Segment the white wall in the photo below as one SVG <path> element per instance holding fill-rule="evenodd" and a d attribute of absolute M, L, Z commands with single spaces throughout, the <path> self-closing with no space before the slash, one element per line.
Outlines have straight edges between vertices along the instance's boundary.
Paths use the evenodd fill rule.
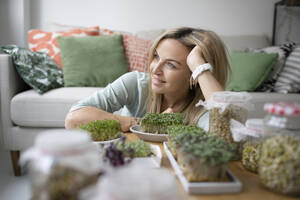
<path fill-rule="evenodd" d="M 192 26 L 211 29 L 218 33 L 223 35 L 242 34 L 256 34 L 254 35 L 265 34 L 270 38 L 272 34 L 273 13 L 274 3 L 279 0 L 227 0 L 225 1 L 217 0 L 125 0 L 31 0 L 31 25 L 35 28 L 44 28 L 49 21 L 59 22 L 64 24 L 83 25 L 88 26 L 99 25 L 102 27 L 127 31 L 132 32 L 148 29 L 167 28 L 181 26 Z"/>
<path fill-rule="evenodd" d="M 30 25 L 30 19 L 29 10 L 30 6 L 29 1 L 31 0 L 0 0 L 0 45 L 15 44 L 21 46 L 26 46 L 27 41 L 25 36 L 27 35 L 27 31 Z"/>
<path fill-rule="evenodd" d="M 219 34 L 225 35 L 250 34 L 259 35 L 264 34 L 271 38 L 272 34 L 273 13 L 274 3 L 279 0 L 227 0 L 225 1 L 217 0 L 117 0 L 0 0 L 0 45 L 13 43 L 19 45 L 27 44 L 26 35 L 28 28 L 38 28 L 45 29 L 48 22 L 57 22 L 63 24 L 89 26 L 100 25 L 101 27 L 126 31 L 133 32 L 150 29 L 178 27 L 179 26 L 188 26 L 199 27 L 213 30 Z"/>

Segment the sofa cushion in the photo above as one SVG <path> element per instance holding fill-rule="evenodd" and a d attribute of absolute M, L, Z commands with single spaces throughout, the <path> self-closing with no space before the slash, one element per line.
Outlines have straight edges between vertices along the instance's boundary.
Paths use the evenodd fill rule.
<path fill-rule="evenodd" d="M 300 91 L 300 44 L 293 49 L 293 50 L 289 56 L 287 57 L 284 68 L 282 70 L 279 74 L 279 76 L 275 85 L 274 91 L 276 92 L 283 93 L 299 93 Z"/>
<path fill-rule="evenodd" d="M 274 92 L 275 84 L 277 80 L 279 75 L 284 67 L 285 66 L 286 58 L 290 53 L 293 49 L 296 43 L 290 42 L 278 46 L 271 46 L 263 48 L 255 49 L 249 48 L 245 50 L 245 52 L 260 53 L 265 53 L 270 54 L 274 53 L 278 55 L 276 62 L 272 68 L 270 73 L 266 80 L 256 89 L 256 91 L 267 92 Z"/>
<path fill-rule="evenodd" d="M 123 43 L 122 35 L 111 35 L 109 36 L 100 36 L 96 37 L 92 36 L 80 37 L 59 37 L 59 43 L 62 57 L 62 61 L 64 66 L 63 70 L 65 86 L 68 87 L 80 86 L 95 87 L 104 87 L 115 80 L 120 76 L 128 71 L 128 65 L 125 57 Z"/>
<path fill-rule="evenodd" d="M 45 31 L 37 29 L 30 30 L 28 33 L 28 37 L 29 49 L 33 51 L 43 52 L 48 54 L 62 69 L 62 66 L 60 52 L 59 46 L 57 40 L 58 36 L 76 36 L 99 35 L 99 28 L 100 27 L 96 26 L 95 27 L 81 28 L 71 29 L 62 31 L 50 32 Z"/>
<path fill-rule="evenodd" d="M 240 52 L 236 51 L 231 54 L 230 58 L 230 62 L 232 73 L 229 78 L 229 82 L 226 87 L 226 90 L 237 91 L 254 91 L 266 79 L 270 72 L 274 63 L 275 63 L 277 58 L 277 54 L 256 53 L 252 53 Z"/>
<path fill-rule="evenodd" d="M 125 51 L 126 58 L 129 65 L 129 71 L 134 71 L 147 72 L 148 68 L 148 63 L 150 48 L 152 44 L 151 40 L 146 40 L 133 36 L 125 34 L 124 33 L 123 39 Z"/>
<path fill-rule="evenodd" d="M 91 87 L 65 87 L 52 90 L 42 95 L 37 94 L 34 90 L 28 90 L 24 92 L 20 93 L 13 97 L 11 104 L 11 117 L 13 121 L 16 125 L 28 127 L 64 127 L 64 122 L 66 115 L 71 107 L 73 103 L 74 103 L 90 95 L 101 88 Z"/>
<path fill-rule="evenodd" d="M 123 41 L 126 58 L 129 66 L 129 71 L 138 71 L 143 72 L 147 71 L 149 54 L 152 43 L 152 42 L 153 41 L 144 39 L 128 34 L 122 33 L 123 37 Z M 100 35 L 112 35 L 119 34 L 121 33 L 108 29 L 101 31 Z"/>
<path fill-rule="evenodd" d="M 1 46 L 0 48 L 6 53 L 11 55 L 14 65 L 18 73 L 23 80 L 33 89 L 40 94 L 42 94 L 52 89 L 62 87 L 64 86 L 63 79 L 63 75 L 62 71 L 52 59 L 44 53 L 38 52 L 33 52 L 27 49 L 15 46 L 16 45 L 9 45 L 5 46 Z"/>

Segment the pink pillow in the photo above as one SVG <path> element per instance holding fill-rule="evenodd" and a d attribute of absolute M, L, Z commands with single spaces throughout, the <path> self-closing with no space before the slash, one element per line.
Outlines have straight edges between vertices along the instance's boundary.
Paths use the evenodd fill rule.
<path fill-rule="evenodd" d="M 148 70 L 148 60 L 150 48 L 152 44 L 152 40 L 147 40 L 133 36 L 128 34 L 122 33 L 123 35 L 123 42 L 125 53 L 126 58 L 129 65 L 129 71 L 133 71 L 136 70 L 142 72 L 144 72 Z M 115 32 L 111 30 L 107 29 L 101 29 L 100 34 L 103 35 L 120 34 L 119 32 Z"/>
<path fill-rule="evenodd" d="M 29 48 L 31 51 L 38 52 L 42 52 L 46 53 L 57 63 L 60 68 L 62 68 L 62 63 L 60 54 L 60 50 L 58 44 L 58 37 L 61 36 L 91 36 L 100 35 L 99 27 L 95 25 L 95 27 L 84 28 L 80 29 L 73 29 L 68 31 L 64 31 L 48 32 L 37 29 L 35 29 L 28 31 L 28 38 Z"/>

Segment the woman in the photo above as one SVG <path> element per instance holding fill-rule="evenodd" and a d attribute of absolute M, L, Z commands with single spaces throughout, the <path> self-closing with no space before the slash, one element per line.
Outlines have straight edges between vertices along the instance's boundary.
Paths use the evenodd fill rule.
<path fill-rule="evenodd" d="M 208 100 L 214 91 L 223 91 L 226 83 L 227 74 L 229 70 L 229 65 L 227 57 L 227 52 L 223 43 L 217 35 L 211 31 L 184 27 L 167 31 L 154 42 L 150 51 L 149 68 L 148 73 L 134 72 L 126 73 L 104 89 L 79 102 L 72 107 L 66 118 L 65 124 L 66 128 L 74 128 L 81 124 L 85 124 L 92 120 L 115 119 L 119 121 L 123 132 L 127 132 L 131 126 L 137 123 L 137 118 L 142 117 L 147 112 L 156 113 L 179 112 L 185 114 L 185 124 L 196 124 L 203 129 L 208 130 L 209 124 L 209 114 L 201 107 L 194 107 L 199 100 Z M 118 110 L 123 107 L 121 115 L 112 113 Z"/>

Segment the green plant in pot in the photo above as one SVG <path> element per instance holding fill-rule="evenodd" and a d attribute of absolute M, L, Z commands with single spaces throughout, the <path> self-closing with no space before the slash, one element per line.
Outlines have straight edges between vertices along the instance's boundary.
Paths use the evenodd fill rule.
<path fill-rule="evenodd" d="M 152 155 L 153 154 L 150 147 L 147 143 L 142 140 L 137 140 L 135 141 L 122 141 L 117 143 L 117 149 L 122 151 L 123 152 L 125 157 L 148 157 Z"/>
<path fill-rule="evenodd" d="M 176 139 L 177 143 L 178 162 L 184 174 L 188 181 L 192 182 L 215 181 L 223 181 L 225 177 L 225 166 L 233 157 L 236 145 L 232 144 L 228 144 L 224 139 L 213 136 L 204 134 L 203 135 L 197 134 L 184 134 L 186 133 L 178 135 Z"/>
<path fill-rule="evenodd" d="M 118 138 L 122 136 L 122 132 L 121 127 L 119 122 L 115 120 L 94 120 L 96 121 L 92 121 L 84 125 L 80 125 L 79 128 L 86 131 L 90 133 L 93 140 L 96 141 L 105 141 L 112 140 Z"/>
<path fill-rule="evenodd" d="M 167 128 L 168 136 L 167 135 L 168 143 L 168 147 L 175 159 L 177 158 L 176 147 L 176 140 L 177 136 L 183 133 L 188 134 L 198 134 L 200 135 L 207 134 L 203 129 L 198 127 L 194 125 L 172 125 L 174 126 L 170 126 Z"/>
<path fill-rule="evenodd" d="M 184 116 L 180 113 L 165 113 L 161 114 L 151 113 L 146 113 L 144 117 L 142 118 L 141 123 L 141 128 L 143 132 L 153 133 L 160 134 L 167 134 L 167 130 L 168 126 L 175 125 L 183 125 Z"/>

